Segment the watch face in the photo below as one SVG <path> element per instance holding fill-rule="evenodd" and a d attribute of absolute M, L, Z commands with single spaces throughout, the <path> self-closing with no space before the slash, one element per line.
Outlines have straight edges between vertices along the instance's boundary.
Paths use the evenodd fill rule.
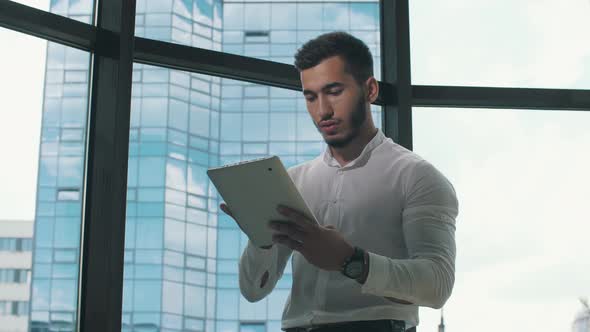
<path fill-rule="evenodd" d="M 344 270 L 345 274 L 346 275 L 351 278 L 355 279 L 360 277 L 362 273 L 363 269 L 363 262 L 358 260 L 354 260 L 347 265 Z"/>

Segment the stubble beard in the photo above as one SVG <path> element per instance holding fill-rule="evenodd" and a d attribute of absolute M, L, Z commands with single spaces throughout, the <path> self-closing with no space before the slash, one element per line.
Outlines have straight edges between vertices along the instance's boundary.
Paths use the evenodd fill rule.
<path fill-rule="evenodd" d="M 367 116 L 367 112 L 362 92 L 356 103 L 355 110 L 350 115 L 350 125 L 351 127 L 349 133 L 344 137 L 331 139 L 324 137 L 324 139 L 327 145 L 333 148 L 343 148 L 350 144 L 354 139 L 360 135 L 360 129 L 366 121 Z"/>

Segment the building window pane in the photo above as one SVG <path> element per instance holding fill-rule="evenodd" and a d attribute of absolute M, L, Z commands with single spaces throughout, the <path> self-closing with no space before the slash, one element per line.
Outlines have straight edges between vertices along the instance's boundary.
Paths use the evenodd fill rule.
<path fill-rule="evenodd" d="M 58 195 L 57 199 L 60 200 L 65 200 L 76 201 L 80 199 L 80 190 L 78 189 L 59 189 L 58 191 Z"/>
<path fill-rule="evenodd" d="M 292 14 L 296 12 L 296 3 L 271 3 L 271 30 L 292 29 L 296 29 L 297 22 L 296 21 L 296 15 Z"/>
<path fill-rule="evenodd" d="M 245 9 L 244 16 L 245 14 L 244 30 L 268 30 L 270 27 L 270 3 L 252 3 L 250 4 L 245 4 Z"/>
<path fill-rule="evenodd" d="M 217 314 L 219 318 L 224 319 L 238 319 L 238 299 L 240 295 L 239 290 L 235 289 L 219 289 L 217 292 Z"/>
<path fill-rule="evenodd" d="M 240 326 L 240 332 L 266 332 L 266 327 L 265 323 L 241 323 Z"/>
<path fill-rule="evenodd" d="M 322 30 L 322 5 L 319 3 L 297 3 L 297 25 L 299 29 L 304 30 Z"/>

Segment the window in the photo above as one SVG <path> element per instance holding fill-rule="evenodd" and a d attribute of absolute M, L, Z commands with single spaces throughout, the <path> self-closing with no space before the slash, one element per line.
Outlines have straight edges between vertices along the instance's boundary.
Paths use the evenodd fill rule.
<path fill-rule="evenodd" d="M 317 156 L 325 147 L 306 111 L 301 93 L 241 81 L 159 67 L 157 53 L 146 49 L 150 65 L 137 64 L 133 67 L 124 263 L 122 330 L 203 331 L 280 331 L 281 313 L 293 278 L 289 266 L 272 295 L 255 304 L 243 300 L 238 289 L 238 260 L 247 240 L 232 220 L 217 210 L 221 199 L 205 174 L 209 167 L 275 154 L 289 167 Z M 553 329 L 573 320 L 578 296 L 588 294 L 588 270 L 578 262 L 588 261 L 583 236 L 589 232 L 578 221 L 585 217 L 582 198 L 588 197 L 585 151 L 587 120 L 584 114 L 514 111 L 414 109 L 416 151 L 447 173 L 460 193 L 468 191 L 457 234 L 461 246 L 455 295 L 447 305 L 447 321 L 460 330 L 482 330 L 481 318 L 498 310 L 521 330 Z M 75 329 L 79 289 L 96 289 L 93 284 L 79 288 L 80 224 L 84 197 L 85 179 L 87 125 L 89 119 L 90 53 L 66 45 L 81 45 L 78 37 L 99 32 L 81 26 L 75 37 L 50 14 L 39 24 L 30 15 L 17 22 L 5 19 L 3 26 L 64 43 L 57 45 L 0 28 L 3 52 L 0 58 L 0 149 L 4 157 L 0 172 L 0 267 L 0 278 L 12 289 L 30 289 L 29 302 L 0 300 L 0 314 L 19 316 L 31 326 L 13 329 L 38 331 Z M 431 1 L 410 2 L 413 84 L 444 85 L 410 90 L 450 105 L 450 92 L 466 91 L 449 85 L 590 88 L 590 50 L 587 44 L 589 2 L 585 0 L 545 3 L 532 1 L 484 3 L 453 0 L 444 5 Z M 379 1 L 137 0 L 135 36 L 290 64 L 297 49 L 308 40 L 328 31 L 345 30 L 364 41 L 373 53 L 375 77 L 380 78 L 382 41 L 388 50 L 398 48 L 393 39 L 381 41 Z M 104 9 L 92 0 L 50 0 L 37 7 L 93 25 L 93 8 Z M 567 90 L 562 109 L 586 103 L 589 91 Z M 436 328 L 439 313 L 426 309 L 421 311 L 421 329 Z M 105 55 L 104 44 L 86 41 L 98 60 Z M 96 137 L 112 139 L 110 128 L 101 128 Z M 378 125 L 381 121 L 381 109 L 373 106 L 371 114 Z M 521 317 L 538 317 L 549 310 L 553 315 L 542 322 Z M 213 62 L 208 57 L 196 59 L 202 70 Z M 480 294 L 482 279 L 493 293 Z M 403 55 L 393 68 L 408 66 Z M 174 57 L 166 46 L 158 54 Z M 9 14 L 15 3 L 4 1 Z M 475 94 L 493 91 L 476 87 Z M 468 102 L 470 96 L 461 96 L 458 103 Z M 98 91 L 106 85 L 99 78 Z M 505 97 L 520 90 L 509 89 Z M 87 259 L 93 265 L 96 254 Z"/>
<path fill-rule="evenodd" d="M 7 157 L 0 167 L 0 200 L 2 204 L 0 211 L 0 237 L 12 239 L 0 241 L 2 250 L 7 249 L 10 253 L 2 255 L 2 266 L 8 268 L 0 270 L 0 280 L 4 283 L 18 284 L 22 297 L 30 296 L 28 288 L 20 285 L 31 282 L 32 293 L 40 295 L 31 297 L 31 316 L 36 324 L 49 324 L 49 310 L 58 310 L 71 315 L 72 320 L 61 323 L 64 328 L 75 325 L 78 272 L 78 260 L 52 260 L 53 253 L 63 249 L 79 251 L 80 229 L 82 207 L 80 199 L 83 180 L 89 77 L 90 58 L 89 53 L 0 28 L 0 36 L 5 50 L 0 56 L 0 70 L 6 79 L 0 80 L 0 89 L 3 93 L 0 103 L 0 149 Z M 86 13 L 82 7 L 92 5 L 92 1 L 51 1 L 50 10 L 61 15 L 68 15 L 90 23 L 91 6 Z M 6 312 L 28 316 L 28 304 L 10 304 Z"/>
<path fill-rule="evenodd" d="M 221 0 L 201 1 L 169 0 L 155 2 L 145 1 L 138 1 L 136 5 L 136 19 L 135 32 L 137 36 L 185 45 L 213 50 L 221 50 L 221 35 L 223 4 Z"/>
<path fill-rule="evenodd" d="M 415 151 L 431 162 L 444 173 L 455 186 L 460 206 L 456 235 L 458 245 L 455 290 L 450 300 L 445 306 L 445 322 L 453 322 L 453 329 L 462 330 L 495 331 L 496 327 L 481 324 L 481 320 L 466 317 L 485 317 L 490 312 L 511 322 L 511 330 L 544 331 L 549 326 L 569 325 L 579 308 L 578 297 L 590 294 L 590 271 L 586 262 L 590 261 L 587 236 L 590 232 L 589 224 L 580 221 L 586 217 L 587 197 L 590 197 L 590 158 L 585 152 L 590 144 L 590 114 L 584 112 L 471 109 L 437 109 L 415 108 L 413 112 L 414 122 Z M 437 326 L 441 314 L 425 307 L 421 312 L 421 322 L 427 326 Z M 524 312 L 528 317 L 539 317 L 548 311 L 553 313 L 542 320 L 521 319 Z"/>
<path fill-rule="evenodd" d="M 32 239 L 16 238 L 0 238 L 0 251 L 25 252 L 30 252 L 32 249 Z"/>
<path fill-rule="evenodd" d="M 266 332 L 266 327 L 264 323 L 241 323 L 240 326 L 240 332 Z"/>
<path fill-rule="evenodd" d="M 222 47 L 223 52 L 259 58 L 293 65 L 294 60 L 293 56 L 300 45 L 322 33 L 336 30 L 348 31 L 365 42 L 370 48 L 375 58 L 375 71 L 376 77 L 380 78 L 380 56 L 378 52 L 379 38 L 379 2 L 352 3 L 344 2 L 328 3 L 308 2 L 304 1 L 288 3 L 270 1 L 265 3 L 247 2 L 230 2 L 224 3 L 223 33 L 224 37 Z"/>
<path fill-rule="evenodd" d="M 76 188 L 77 189 L 59 189 L 58 191 L 58 195 L 57 199 L 65 201 L 68 200 L 72 201 L 76 201 L 80 199 L 80 190 Z"/>
<path fill-rule="evenodd" d="M 0 301 L 0 316 L 28 316 L 29 307 L 28 302 L 24 301 Z"/>
<path fill-rule="evenodd" d="M 410 1 L 410 15 L 412 71 L 412 84 L 555 88 L 590 89 L 590 44 L 586 42 L 590 28 L 590 2 L 583 0 L 571 0 L 555 2 L 541 2 L 530 0 L 516 2 L 508 0 L 475 3 L 467 0 L 455 0 L 449 3 L 432 0 Z"/>
<path fill-rule="evenodd" d="M 268 43 L 270 40 L 270 33 L 268 30 L 266 31 L 248 30 L 250 31 L 244 31 L 244 34 L 245 38 L 244 43 Z"/>
<path fill-rule="evenodd" d="M 28 280 L 29 274 L 29 270 L 21 269 L 0 269 L 0 283 L 26 283 Z"/>

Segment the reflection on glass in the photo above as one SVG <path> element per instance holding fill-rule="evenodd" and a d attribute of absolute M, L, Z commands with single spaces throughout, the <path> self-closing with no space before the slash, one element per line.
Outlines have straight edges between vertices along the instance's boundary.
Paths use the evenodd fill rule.
<path fill-rule="evenodd" d="M 270 3 L 253 3 L 245 5 L 244 12 L 245 19 L 244 20 L 244 30 L 268 30 L 270 26 Z"/>
<path fill-rule="evenodd" d="M 271 14 L 270 18 L 271 22 L 271 27 L 272 31 L 279 30 L 296 30 L 297 26 L 296 15 L 293 15 L 296 11 L 297 4 L 293 3 L 271 3 Z"/>
<path fill-rule="evenodd" d="M 375 77 L 380 78 L 379 21 L 378 2 L 349 3 L 345 2 L 316 3 L 312 2 L 282 3 L 270 1 L 261 3 L 224 3 L 223 42 L 222 48 L 224 52 L 270 60 L 289 64 L 293 64 L 293 55 L 297 48 L 310 39 L 314 38 L 324 32 L 339 30 L 348 31 L 366 43 L 370 48 L 375 58 Z M 261 34 L 268 34 L 263 37 L 249 37 L 252 33 Z"/>
<path fill-rule="evenodd" d="M 445 307 L 445 322 L 453 322 L 453 329 L 459 331 L 496 331 L 496 327 L 480 322 L 500 316 L 511 322 L 511 330 L 550 331 L 556 326 L 568 330 L 579 307 L 578 297 L 590 294 L 590 278 L 588 242 L 589 226 L 585 221 L 587 200 L 590 195 L 590 158 L 586 148 L 590 145 L 590 114 L 582 112 L 523 110 L 444 109 L 415 108 L 413 114 L 415 150 L 439 168 L 455 186 L 461 206 L 457 226 L 458 253 L 456 279 L 453 295 Z M 421 325 L 436 328 L 441 313 L 426 309 L 421 311 Z M 543 319 L 521 319 L 525 317 L 540 317 L 547 312 L 553 313 Z"/>
<path fill-rule="evenodd" d="M 322 3 L 308 3 L 304 4 L 300 3 L 297 6 L 297 25 L 299 29 L 304 30 L 322 30 Z"/>
<path fill-rule="evenodd" d="M 322 20 L 323 24 L 323 28 L 327 30 L 350 30 L 350 15 L 352 14 L 350 10 L 350 4 L 346 2 L 335 2 L 333 3 L 323 3 L 323 15 Z"/>
<path fill-rule="evenodd" d="M 147 1 L 137 1 L 136 8 L 136 21 L 135 34 L 138 36 L 185 45 L 215 50 L 221 50 L 221 24 L 223 12 L 221 0 L 183 0 Z M 233 15 L 230 7 L 224 15 Z"/>

